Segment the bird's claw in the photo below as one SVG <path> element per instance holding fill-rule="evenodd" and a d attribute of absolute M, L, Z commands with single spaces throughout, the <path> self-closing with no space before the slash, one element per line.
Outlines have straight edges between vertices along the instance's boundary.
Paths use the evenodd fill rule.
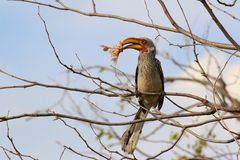
<path fill-rule="evenodd" d="M 136 97 L 139 97 L 141 94 L 137 89 L 135 92 Z"/>

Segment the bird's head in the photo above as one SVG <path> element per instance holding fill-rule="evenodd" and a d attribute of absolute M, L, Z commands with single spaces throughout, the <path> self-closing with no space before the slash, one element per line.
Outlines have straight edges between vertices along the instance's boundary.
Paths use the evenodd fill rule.
<path fill-rule="evenodd" d="M 121 43 L 123 47 L 122 49 L 124 50 L 127 49 L 133 49 L 138 50 L 140 54 L 146 54 L 146 55 L 151 53 L 155 55 L 155 46 L 151 39 L 147 38 L 143 37 L 145 38 L 128 38 L 122 41 Z"/>

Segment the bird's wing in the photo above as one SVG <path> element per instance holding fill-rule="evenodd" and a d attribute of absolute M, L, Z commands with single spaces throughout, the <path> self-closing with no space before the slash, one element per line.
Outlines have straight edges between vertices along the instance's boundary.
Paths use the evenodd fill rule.
<path fill-rule="evenodd" d="M 164 95 L 164 77 L 161 65 L 160 61 L 157 59 L 155 59 L 156 63 L 156 66 L 158 70 L 160 76 L 161 82 L 160 86 L 161 84 L 162 87 L 162 91 Z M 160 110 L 162 106 L 164 100 L 164 96 L 163 94 L 159 100 L 158 105 L 158 110 Z"/>
<path fill-rule="evenodd" d="M 138 81 L 137 83 L 138 77 L 138 66 L 136 67 L 135 78 L 135 87 L 136 97 L 138 97 Z"/>

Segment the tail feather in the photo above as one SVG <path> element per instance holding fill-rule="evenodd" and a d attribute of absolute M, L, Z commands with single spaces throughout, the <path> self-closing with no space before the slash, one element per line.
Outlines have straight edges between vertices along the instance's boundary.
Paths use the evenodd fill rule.
<path fill-rule="evenodd" d="M 135 123 L 130 125 L 127 130 L 126 130 L 122 136 L 121 142 L 122 148 L 122 150 L 130 154 L 131 153 L 133 153 L 135 149 L 139 139 L 140 135 L 141 134 L 144 123 L 145 122 L 138 122 L 140 123 Z M 135 120 L 141 119 L 145 119 L 147 116 L 148 112 L 142 108 L 140 108 L 137 113 L 134 119 Z"/>

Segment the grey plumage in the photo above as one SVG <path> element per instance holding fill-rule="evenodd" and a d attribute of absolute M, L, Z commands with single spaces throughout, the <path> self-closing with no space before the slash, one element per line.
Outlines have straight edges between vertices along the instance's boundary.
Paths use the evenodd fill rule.
<path fill-rule="evenodd" d="M 135 116 L 134 120 L 141 119 L 145 119 L 151 107 L 158 107 L 159 111 L 162 106 L 164 98 L 163 96 L 164 88 L 164 78 L 160 62 L 159 60 L 155 58 L 156 52 L 155 46 L 151 40 L 146 38 L 140 38 L 146 41 L 145 45 L 143 46 L 147 48 L 147 53 L 146 51 L 141 53 L 141 50 L 139 51 L 140 53 L 138 60 L 138 64 L 136 70 L 135 78 L 136 88 L 137 97 L 139 98 L 139 103 L 141 107 L 139 109 Z M 129 153 L 133 153 L 135 149 L 144 124 L 144 122 L 139 122 L 141 123 L 136 123 L 129 126 L 129 127 L 124 133 L 121 140 L 122 148 L 125 152 Z M 155 95 L 144 94 L 144 92 L 153 92 L 162 93 L 162 95 L 157 94 Z"/>

